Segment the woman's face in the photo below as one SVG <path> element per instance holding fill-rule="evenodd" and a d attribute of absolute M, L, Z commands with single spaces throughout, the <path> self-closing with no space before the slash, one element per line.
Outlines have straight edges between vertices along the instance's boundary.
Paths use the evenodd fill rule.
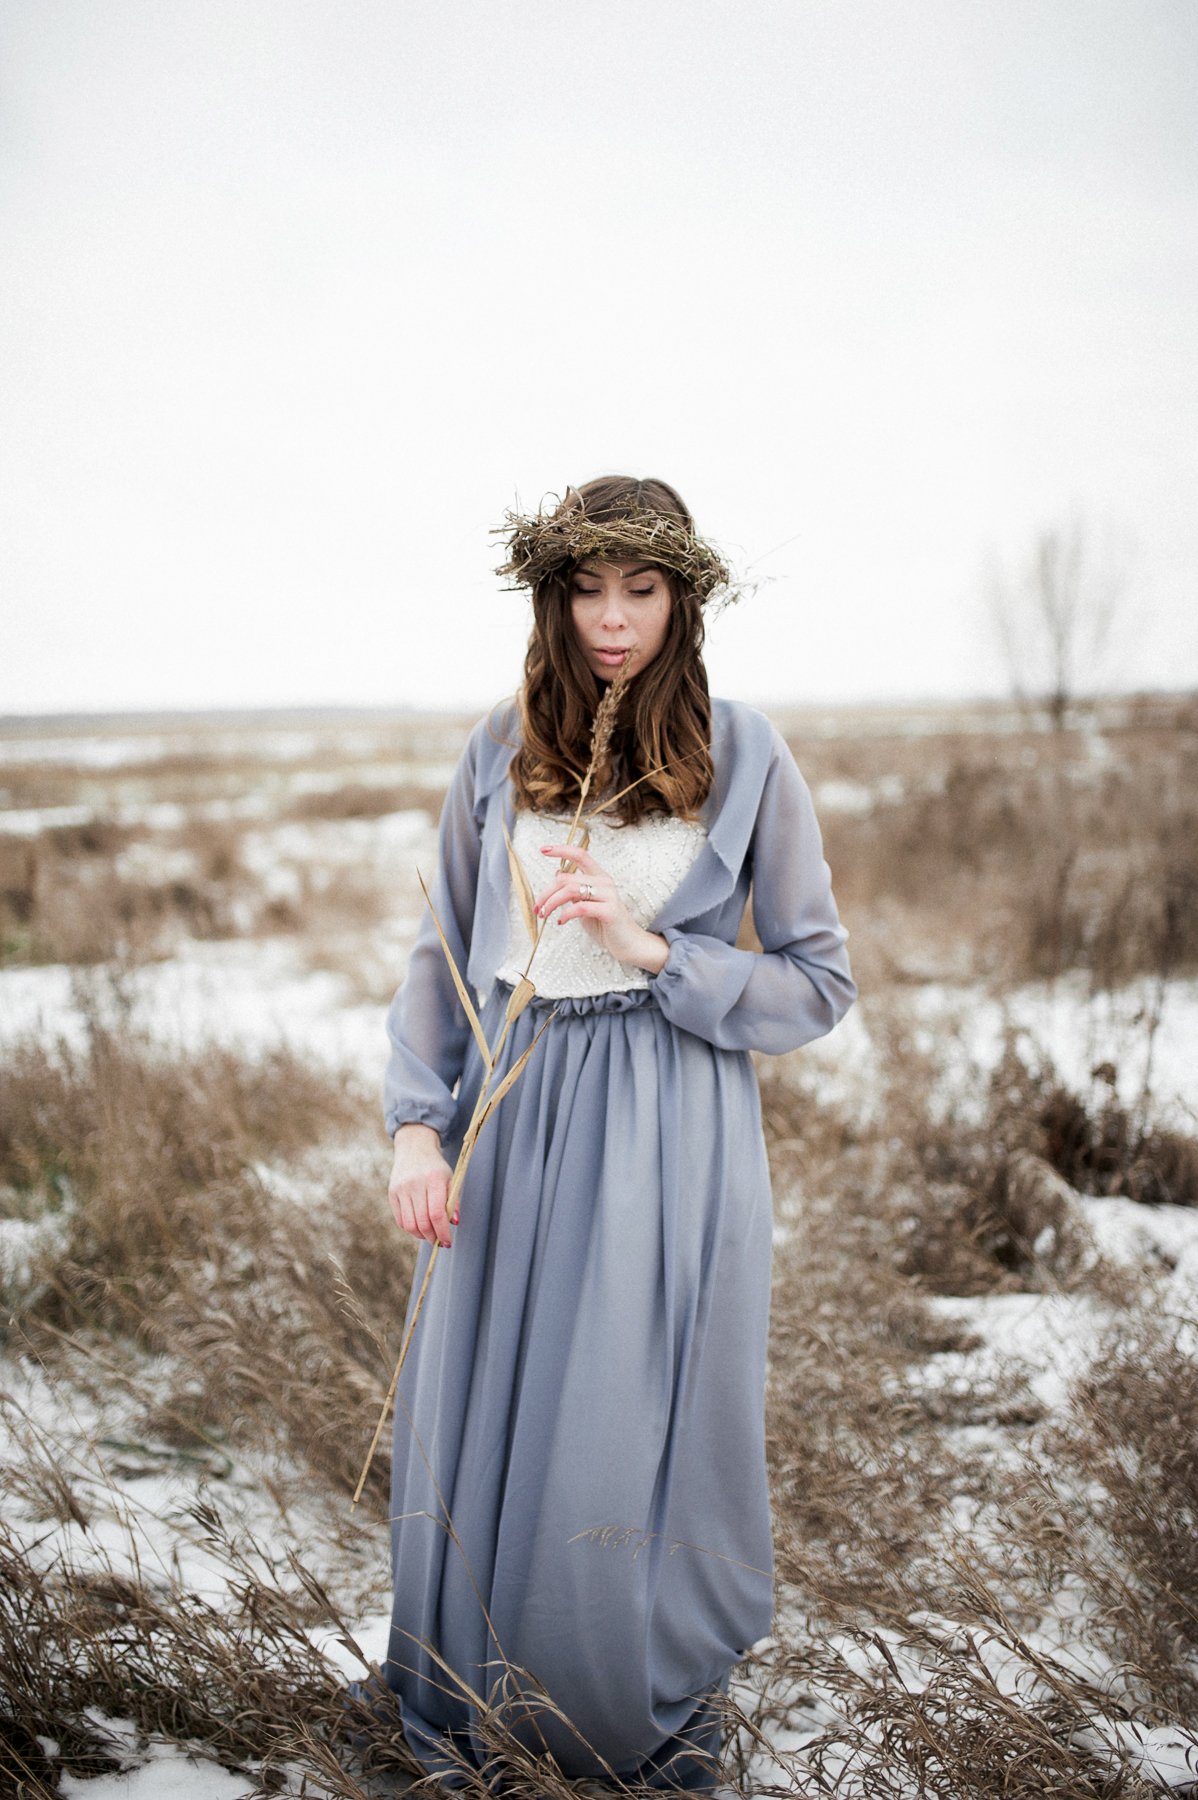
<path fill-rule="evenodd" d="M 589 560 L 575 571 L 571 585 L 571 614 L 577 638 L 592 672 L 601 680 L 610 681 L 634 644 L 636 649 L 630 673 L 639 673 L 658 655 L 666 639 L 672 597 L 666 575 L 655 565 L 632 562 L 608 563 Z"/>

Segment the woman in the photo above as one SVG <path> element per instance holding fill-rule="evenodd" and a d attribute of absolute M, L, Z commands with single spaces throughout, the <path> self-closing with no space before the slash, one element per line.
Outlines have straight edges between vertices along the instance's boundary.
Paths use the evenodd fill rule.
<path fill-rule="evenodd" d="M 482 1059 L 429 917 L 390 1013 L 386 1119 L 396 1147 L 389 1199 L 401 1229 L 451 1249 L 435 1272 L 398 1391 L 392 1494 L 395 1604 L 386 1680 L 399 1693 L 409 1743 L 450 1786 L 487 1760 L 498 1728 L 534 1754 L 548 1749 L 568 1776 L 705 1792 L 718 1776 L 719 1696 L 737 1659 L 771 1627 L 771 1552 L 762 1409 L 773 1216 L 751 1050 L 786 1052 L 830 1030 L 855 996 L 809 794 L 782 739 L 760 712 L 709 696 L 701 655 L 704 602 L 727 583 L 727 571 L 670 486 L 610 476 L 571 491 L 552 514 L 513 520 L 505 573 L 532 587 L 534 622 L 519 700 L 473 730 L 443 806 L 435 906 L 454 958 L 484 1002 L 480 1021 L 492 1046 L 530 953 L 504 828 L 530 877 L 541 938 L 528 971 L 539 994 L 509 1029 L 495 1079 L 513 1065 L 554 1012 L 532 1058 L 479 1137 L 453 1220 L 447 1214 L 448 1177 L 483 1077 Z M 569 837 L 599 701 L 617 680 L 619 707 L 586 812 L 587 848 Z M 734 947 L 751 883 L 760 953 Z"/>

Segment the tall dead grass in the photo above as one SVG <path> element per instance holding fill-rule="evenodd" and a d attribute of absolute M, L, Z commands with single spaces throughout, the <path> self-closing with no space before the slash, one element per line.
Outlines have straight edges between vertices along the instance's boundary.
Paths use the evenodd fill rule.
<path fill-rule="evenodd" d="M 928 1304 L 952 1268 L 971 1292 L 1000 1290 L 1012 1275 L 959 1209 L 943 1221 L 958 1240 L 932 1279 L 897 1252 L 893 1191 L 913 1179 L 906 1141 L 917 1125 L 917 1093 L 898 1036 L 893 1053 L 907 1073 L 912 1116 L 872 1127 L 795 1085 L 790 1063 L 768 1064 L 762 1092 L 782 1203 L 767 1423 L 782 1604 L 776 1641 L 746 1668 L 728 1774 L 749 1766 L 756 1793 L 860 1794 L 1137 1796 L 1147 1791 L 1111 1748 L 1102 1721 L 1123 1711 L 1166 1721 L 1192 1708 L 1191 1449 L 1198 1427 L 1182 1352 L 1129 1334 L 1084 1386 L 1049 1458 L 1038 1451 L 1031 1413 L 1009 1403 L 968 1411 L 1010 1441 L 1001 1476 L 945 1430 L 946 1417 L 909 1376 L 931 1357 L 970 1349 L 969 1333 Z M 56 1057 L 31 1047 L 16 1062 L 0 1140 L 1 1174 L 28 1213 L 39 1202 L 64 1210 L 69 1234 L 10 1324 L 9 1353 L 37 1356 L 57 1379 L 88 1384 L 98 1406 L 121 1394 L 127 1435 L 196 1469 L 203 1481 L 187 1525 L 227 1567 L 232 1601 L 198 1601 L 183 1583 L 62 1557 L 47 1563 L 14 1534 L 7 1543 L 0 1617 L 0 1697 L 14 1750 L 35 1768 L 38 1740 L 57 1739 L 64 1765 L 81 1772 L 120 1755 L 97 1718 L 133 1716 L 141 1729 L 201 1742 L 268 1788 L 282 1763 L 308 1770 L 313 1789 L 354 1800 L 407 1761 L 394 1725 L 367 1707 L 347 1723 L 339 1682 L 311 1642 L 316 1628 L 351 1634 L 343 1603 L 324 1589 L 300 1540 L 290 1558 L 243 1542 L 222 1518 L 217 1458 L 276 1445 L 293 1474 L 283 1513 L 309 1495 L 347 1495 L 395 1349 L 411 1261 L 385 1215 L 385 1166 L 369 1149 L 298 1193 L 318 1145 L 333 1159 L 369 1100 L 284 1058 L 255 1066 L 222 1056 L 166 1061 L 149 1045 L 94 1029 L 88 1051 Z M 17 1516 L 69 1521 L 90 1504 L 68 1459 L 35 1433 L 5 1478 Z M 463 1778 L 478 1800 L 501 1771 L 515 1795 L 564 1800 L 572 1785 L 516 1741 L 499 1705 L 483 1713 L 493 1761 Z M 1102 1680 L 1047 1651 L 1034 1629 L 1068 1588 L 1084 1593 L 1086 1630 Z M 963 1497 L 991 1508 L 988 1531 L 963 1557 L 955 1509 Z M 918 1155 L 943 1174 L 953 1124 L 930 1119 Z M 367 1497 L 382 1520 L 386 1473 L 379 1458 Z M 1044 1255 L 1017 1279 L 1055 1279 Z"/>
<path fill-rule="evenodd" d="M 0 1780 L 7 1775 L 13 1795 L 57 1792 L 60 1771 L 88 1778 L 127 1765 L 129 1742 L 104 1722 L 129 1720 L 144 1736 L 201 1745 L 214 1762 L 252 1773 L 255 1794 L 278 1792 L 287 1776 L 303 1773 L 307 1792 L 348 1800 L 368 1800 L 380 1772 L 414 1770 L 396 1725 L 388 1732 L 351 1701 L 318 1646 L 318 1626 L 353 1643 L 351 1627 L 296 1554 L 281 1562 L 253 1540 L 230 1530 L 215 1503 L 198 1498 L 179 1530 L 222 1569 L 226 1584 L 219 1602 L 189 1589 L 186 1583 L 160 1571 L 144 1573 L 93 1550 L 85 1563 L 37 1559 L 0 1524 Z"/>
<path fill-rule="evenodd" d="M 7 1184 L 9 1212 L 57 1215 L 61 1226 L 26 1279 L 24 1295 L 10 1296 L 13 1329 L 49 1357 L 60 1333 L 76 1341 L 120 1331 L 172 1357 L 180 1392 L 168 1409 L 180 1423 L 192 1418 L 199 1438 L 275 1434 L 325 1482 L 350 1484 L 400 1321 L 413 1258 L 384 1216 L 385 1166 L 372 1148 L 310 1176 L 306 1200 L 290 1202 L 272 1190 L 270 1166 L 360 1134 L 374 1111 L 368 1094 L 283 1049 L 251 1062 L 213 1045 L 188 1057 L 168 1057 L 147 1041 L 92 1020 L 86 1050 L 26 1045 L 11 1058 L 0 1121 L 0 1182 Z M 382 1504 L 386 1471 L 380 1458 L 372 1473 L 373 1506 Z"/>
<path fill-rule="evenodd" d="M 1112 987 L 1142 974 L 1174 974 L 1198 968 L 1198 738 L 1192 708 L 1177 705 L 1172 716 L 1096 737 L 1092 727 L 1055 738 L 919 740 L 920 762 L 912 768 L 911 744 L 871 745 L 875 760 L 890 750 L 905 773 L 900 796 L 877 802 L 864 817 L 830 811 L 822 820 L 843 913 L 878 976 L 898 980 L 972 973 L 1003 981 L 1052 978 L 1069 969 L 1087 969 L 1097 987 Z M 795 742 L 801 762 L 808 746 Z"/>
<path fill-rule="evenodd" d="M 170 951 L 182 935 L 206 940 L 240 934 L 251 906 L 254 886 L 239 860 L 239 832 L 235 826 L 194 819 L 183 831 L 170 834 L 167 847 L 186 863 L 186 873 L 136 879 L 121 870 L 121 857 L 131 847 L 156 842 L 144 828 L 98 820 L 86 825 L 52 827 L 31 838 L 0 835 L 0 964 L 58 962 L 73 964 L 144 961 Z"/>

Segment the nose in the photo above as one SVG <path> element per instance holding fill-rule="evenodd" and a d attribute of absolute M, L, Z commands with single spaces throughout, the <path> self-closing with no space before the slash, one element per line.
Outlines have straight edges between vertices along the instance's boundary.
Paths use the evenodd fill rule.
<path fill-rule="evenodd" d="M 626 622 L 622 591 L 616 587 L 608 590 L 604 597 L 604 604 L 600 622 L 603 628 L 609 630 L 622 630 Z"/>

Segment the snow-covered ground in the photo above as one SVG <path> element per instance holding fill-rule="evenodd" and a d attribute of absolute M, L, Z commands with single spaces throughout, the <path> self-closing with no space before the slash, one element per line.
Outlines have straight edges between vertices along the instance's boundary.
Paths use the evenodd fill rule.
<path fill-rule="evenodd" d="M 0 1044 L 31 1038 L 79 1047 L 85 1043 L 89 1013 L 114 1024 L 121 1020 L 167 1047 L 185 1048 L 211 1042 L 252 1052 L 281 1043 L 335 1065 L 368 1069 L 378 1063 L 385 1050 L 379 1006 L 346 1003 L 347 978 L 340 974 L 306 968 L 300 946 L 291 939 L 190 942 L 168 961 L 138 965 L 115 976 L 109 971 L 53 965 L 0 970 Z"/>
<path fill-rule="evenodd" d="M 0 1460 L 32 1468 L 45 1448 L 73 1495 L 72 1515 L 47 1521 L 44 1508 L 32 1503 L 27 1516 L 10 1500 L 6 1522 L 38 1567 L 129 1579 L 164 1593 L 181 1591 L 216 1608 L 237 1609 L 239 1579 L 248 1568 L 269 1586 L 287 1566 L 288 1549 L 300 1544 L 306 1567 L 343 1596 L 361 1596 L 367 1602 L 355 1631 L 368 1657 L 385 1653 L 388 1581 L 385 1533 L 364 1527 L 354 1536 L 346 1518 L 331 1521 L 327 1508 L 307 1507 L 290 1492 L 285 1503 L 272 1500 L 281 1471 L 261 1458 L 196 1453 L 145 1438 L 137 1406 L 123 1405 L 116 1382 L 102 1404 L 58 1380 L 50 1381 L 34 1363 L 4 1358 L 0 1409 Z M 92 1714 L 90 1720 L 119 1770 L 90 1778 L 65 1774 L 59 1792 L 82 1800 L 241 1800 L 255 1785 L 221 1767 L 202 1743 L 183 1746 L 142 1734 L 131 1721 Z M 347 1677 L 360 1677 L 367 1671 L 328 1630 L 311 1634 L 318 1651 Z M 219 1514 L 222 1533 L 237 1541 L 240 1566 L 233 1564 L 196 1510 L 198 1501 Z M 321 1789 L 298 1771 L 280 1793 L 317 1797 Z M 156 1389 L 152 1358 L 137 1380 L 140 1403 Z M 379 1611 L 368 1611 L 370 1594 L 379 1596 Z"/>
<path fill-rule="evenodd" d="M 70 1460 L 89 1524 L 39 1525 L 39 1556 L 116 1569 L 169 1572 L 194 1592 L 218 1599 L 229 1572 L 188 1524 L 188 1506 L 211 1471 L 181 1461 L 167 1446 L 141 1445 L 115 1451 L 121 1426 L 22 1366 L 6 1362 L 7 1412 L 34 1422 Z M 279 939 L 190 945 L 176 958 L 123 973 L 118 994 L 123 1015 L 169 1046 L 215 1040 L 251 1049 L 280 1041 L 334 1063 L 377 1068 L 383 1048 L 381 1007 L 347 1002 L 342 978 L 303 968 L 298 945 Z M 1088 1293 L 1018 1293 L 938 1300 L 931 1304 L 965 1324 L 974 1348 L 935 1355 L 909 1377 L 917 1392 L 1024 1395 L 1032 1410 L 1048 1420 L 1064 1406 L 1070 1382 L 1087 1369 L 1111 1314 Z M 918 997 L 917 1016 L 929 1032 L 956 1020 L 963 1068 L 997 1058 L 1006 1021 L 1013 1020 L 1072 1077 L 1083 1079 L 1111 1021 L 1132 1032 L 1140 995 L 1104 1001 L 1101 1021 L 1080 987 L 1061 983 L 1054 991 L 1026 990 L 998 1003 L 941 989 Z M 1198 1311 L 1198 1213 L 1180 1208 L 1147 1209 L 1124 1199 L 1077 1199 L 1100 1253 L 1155 1273 L 1171 1309 Z M 205 1759 L 202 1746 L 181 1747 L 144 1740 L 127 1722 L 103 1722 L 125 1771 L 92 1778 L 68 1777 L 61 1791 L 77 1800 L 230 1800 L 247 1792 L 246 1782 Z M 5 1038 L 80 1039 L 83 1004 L 118 1005 L 102 974 L 45 968 L 0 971 L 0 1010 Z M 1198 1737 L 1096 1716 L 1093 1747 L 1120 1747 L 1146 1777 L 1181 1792 L 1198 1770 Z M 1166 997 L 1156 1038 L 1156 1071 L 1173 1081 L 1169 1104 L 1185 1104 L 1198 1008 L 1198 986 L 1180 983 Z M 273 1515 L 255 1470 L 235 1463 L 219 1480 L 220 1506 L 281 1559 L 296 1522 Z M 867 1081 L 870 1047 L 868 1002 L 845 1033 L 816 1050 L 828 1065 Z M 836 1719 L 834 1697 L 815 1698 L 777 1745 L 801 1761 L 803 1744 Z M 384 1641 L 386 1575 L 381 1544 L 374 1578 L 379 1605 L 361 1607 L 353 1635 L 374 1654 Z M 1026 1660 L 995 1643 L 987 1653 L 990 1672 L 1003 1689 L 1018 1697 L 1035 1678 Z M 1030 1647 L 1071 1666 L 1068 1606 L 1029 1636 Z M 963 1425 L 972 1453 L 1000 1462 L 1013 1452 L 1001 1423 Z M 887 1645 L 909 1684 L 930 1679 L 910 1650 L 891 1632 Z M 964 1497 L 953 1506 L 953 1530 L 974 1534 L 982 1524 L 977 1504 Z M 362 1672 L 328 1632 L 320 1646 L 346 1676 Z M 763 1756 L 755 1764 L 760 1781 L 777 1780 L 777 1769 Z M 310 828 L 302 827 L 291 850 L 311 848 Z M 321 1522 L 313 1518 L 306 1540 L 322 1543 Z M 845 1657 L 871 1654 L 846 1638 Z M 1094 1680 L 1104 1671 L 1079 1661 L 1079 1672 Z M 351 1572 L 356 1593 L 363 1590 L 361 1566 Z M 942 1634 L 964 1629 L 946 1619 Z"/>
<path fill-rule="evenodd" d="M 139 1436 L 115 1389 L 103 1405 L 0 1350 L 0 1456 L 11 1463 L 41 1437 L 68 1469 L 87 1521 L 13 1519 L 43 1561 L 162 1575 L 219 1604 L 231 1571 L 196 1528 L 191 1508 L 202 1493 L 280 1565 L 299 1535 L 350 1610 L 355 1638 L 372 1657 L 386 1645 L 386 1534 L 364 1532 L 353 1554 L 317 1505 L 283 1514 L 270 1498 L 269 1470 L 240 1455 L 208 1462 Z M 874 1119 L 881 1103 L 884 1031 L 900 1010 L 914 1046 L 939 1065 L 938 1099 L 946 1114 L 969 1119 L 1012 1032 L 1030 1063 L 1047 1056 L 1067 1084 L 1086 1095 L 1102 1087 L 1159 1122 L 1193 1131 L 1198 1114 L 1198 981 L 1139 982 L 1113 994 L 1091 994 L 1080 975 L 995 996 L 979 986 L 931 984 L 879 998 L 868 994 L 833 1036 L 802 1053 L 802 1078 L 817 1081 L 821 1097 Z M 170 1049 L 216 1041 L 252 1054 L 276 1043 L 368 1076 L 380 1073 L 385 1050 L 382 1003 L 365 1003 L 341 968 L 314 966 L 313 945 L 301 936 L 248 937 L 180 943 L 171 958 L 114 971 L 53 965 L 0 968 L 0 1056 L 21 1040 L 83 1045 L 89 1016 L 125 1023 Z M 399 979 L 419 914 L 414 869 L 432 867 L 434 829 L 423 811 L 370 819 L 278 821 L 278 798 L 338 786 L 345 774 L 295 766 L 328 750 L 327 737 L 284 729 L 224 739 L 229 758 L 252 752 L 287 765 L 281 784 L 189 802 L 147 798 L 0 810 L 0 831 L 31 837 L 46 827 L 104 819 L 152 834 L 120 848 L 113 861 L 122 881 L 154 883 L 192 878 L 196 852 L 176 837 L 194 819 L 239 821 L 241 864 L 266 898 L 301 904 L 338 876 L 377 876 L 396 905 L 371 936 L 371 949 Z M 1090 1367 L 1114 1315 L 1095 1293 L 1071 1291 L 940 1298 L 930 1304 L 965 1327 L 966 1347 L 933 1355 L 904 1377 L 914 1397 L 945 1400 L 945 1433 L 998 1471 L 1022 1451 L 1002 1415 L 1021 1412 L 1023 1435 L 1060 1418 L 1073 1381 Z M 1198 1211 L 1076 1195 L 1073 1202 L 1098 1255 L 1146 1275 L 1160 1308 L 1179 1319 L 1198 1317 Z M 216 1765 L 203 1749 L 145 1740 L 127 1720 L 102 1721 L 121 1773 L 61 1780 L 68 1800 L 241 1800 L 252 1784 Z M 189 739 L 176 733 L 33 734 L 0 740 L 0 765 L 48 764 L 103 771 L 214 748 L 210 728 Z M 1091 1746 L 1121 1750 L 1149 1780 L 1181 1792 L 1198 1774 L 1198 1736 L 1095 1715 Z M 1066 1593 L 1028 1637 L 1030 1648 L 1101 1683 L 1105 1670 L 1080 1662 L 1073 1597 Z M 827 779 L 816 790 L 822 811 L 860 814 L 903 799 L 902 779 L 885 774 L 874 780 Z M 22 1272 L 65 1215 L 0 1224 L 0 1285 L 22 1286 Z M 805 1742 L 837 1721 L 834 1695 L 797 1696 L 791 1725 L 777 1729 L 776 1749 L 801 1757 Z M 1036 1677 L 1028 1662 L 997 1641 L 985 1648 L 987 1668 L 1003 1692 L 1025 1697 Z M 443 782 L 450 765 L 394 758 L 353 780 Z M 930 1678 L 911 1646 L 892 1630 L 878 1634 L 914 1693 Z M 965 1540 L 987 1528 L 985 1504 L 964 1493 L 950 1507 L 950 1529 Z M 333 1633 L 313 1635 L 329 1663 L 349 1677 L 363 1672 Z M 302 1177 L 263 1167 L 263 1180 L 303 1205 Z M 989 714 L 976 730 L 1025 731 L 1025 717 Z M 847 1635 L 839 1647 L 846 1659 L 886 1659 Z M 962 1625 L 928 1617 L 922 1625 L 948 1645 Z M 914 712 L 888 728 L 916 734 L 933 729 Z M 973 1397 L 966 1422 L 952 1423 L 957 1396 Z M 762 1755 L 752 1764 L 762 1784 L 778 1775 Z M 375 756 L 378 734 L 363 731 L 356 750 Z M 300 1775 L 283 1793 L 303 1792 Z"/>
<path fill-rule="evenodd" d="M 1077 972 L 1053 982 L 1016 987 L 998 999 L 981 989 L 929 983 L 913 991 L 914 1016 L 922 1031 L 916 1046 L 929 1049 L 944 1042 L 945 1027 L 951 1027 L 962 1072 L 996 1067 L 1009 1032 L 1033 1062 L 1047 1056 L 1067 1085 L 1080 1094 L 1090 1093 L 1098 1068 L 1125 1105 L 1136 1109 L 1150 1097 L 1152 1115 L 1158 1122 L 1193 1129 L 1198 1119 L 1198 981 L 1176 978 L 1162 984 L 1143 979 L 1118 990 L 1092 993 L 1083 974 Z"/>
<path fill-rule="evenodd" d="M 908 1031 L 915 1051 L 932 1059 L 937 1069 L 937 1098 L 944 1115 L 969 1120 L 986 1104 L 985 1077 L 997 1067 L 1009 1040 L 1031 1068 L 1049 1060 L 1066 1086 L 1083 1097 L 1110 1091 L 1138 1118 L 1193 1133 L 1198 1125 L 1198 980 L 1175 978 L 1162 985 L 1144 980 L 1114 991 L 1091 993 L 1083 975 L 1070 975 L 1057 981 L 1012 987 L 999 997 L 981 985 L 931 982 L 878 997 L 865 994 L 832 1036 L 802 1050 L 802 1070 L 818 1078 L 822 1097 L 854 1108 L 860 1117 L 875 1118 L 885 1092 L 881 1077 L 885 1046 L 875 1029 L 881 1008 L 887 1026 L 897 1023 Z"/>

